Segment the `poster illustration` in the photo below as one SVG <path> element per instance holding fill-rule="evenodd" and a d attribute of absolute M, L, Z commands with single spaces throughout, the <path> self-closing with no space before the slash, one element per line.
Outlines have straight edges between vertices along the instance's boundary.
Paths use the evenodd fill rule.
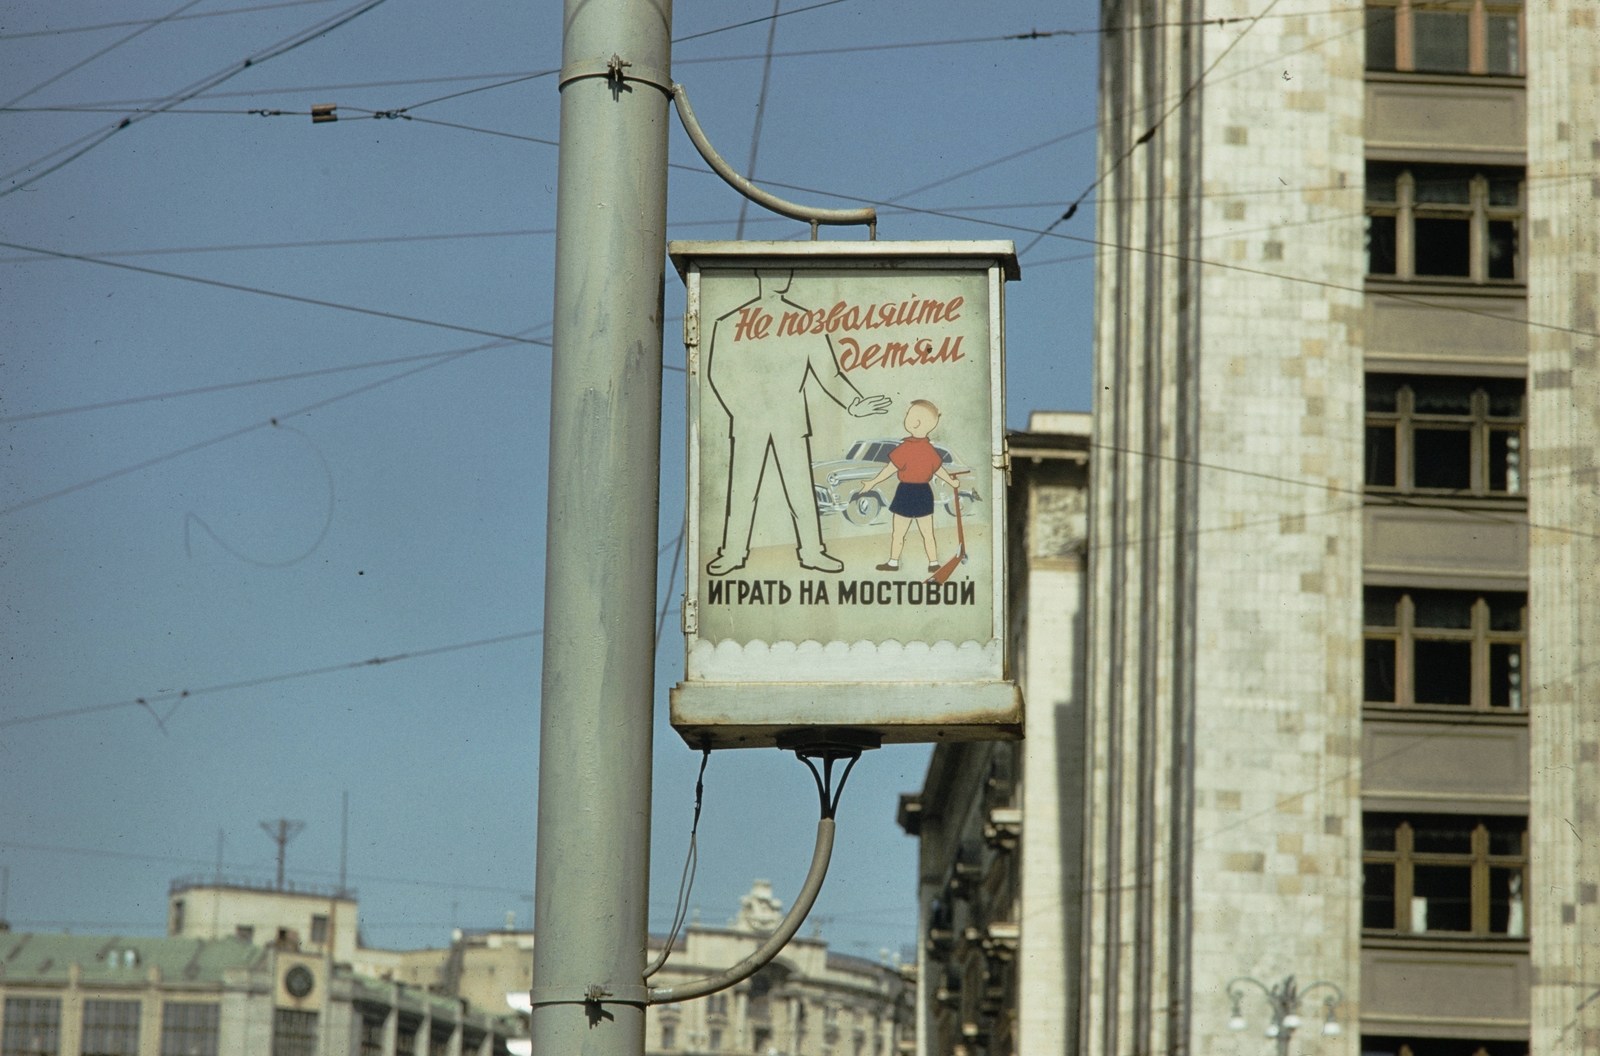
<path fill-rule="evenodd" d="M 889 741 L 1020 735 L 1022 700 L 1006 673 L 1004 540 L 1003 282 L 1017 274 L 1010 242 L 831 242 L 673 242 L 668 247 L 689 292 L 685 320 L 689 394 L 687 575 L 684 600 L 685 678 L 671 693 L 673 724 L 692 745 L 770 745 L 787 729 L 823 727 L 873 730 Z"/>
<path fill-rule="evenodd" d="M 703 354 L 700 430 L 699 635 L 712 641 L 988 641 L 992 624 L 988 469 L 991 461 L 987 291 L 984 275 L 896 274 L 892 283 L 874 276 L 877 298 L 860 303 L 860 280 L 846 274 L 775 268 L 701 274 L 701 304 L 709 330 Z"/>

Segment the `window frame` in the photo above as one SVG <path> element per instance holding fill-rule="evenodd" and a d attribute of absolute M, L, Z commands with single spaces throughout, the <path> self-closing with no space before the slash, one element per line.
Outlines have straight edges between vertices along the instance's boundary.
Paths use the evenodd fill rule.
<path fill-rule="evenodd" d="M 1377 494 L 1455 497 L 1469 495 L 1475 498 L 1525 499 L 1525 467 L 1523 461 L 1527 448 L 1526 390 L 1523 399 L 1523 413 L 1515 416 L 1491 416 L 1488 390 L 1481 383 L 1472 393 L 1471 411 L 1466 415 L 1425 414 L 1415 411 L 1416 393 L 1410 381 L 1402 381 L 1397 388 L 1395 411 L 1365 411 L 1365 429 L 1394 428 L 1394 485 L 1363 484 L 1365 490 Z M 1420 488 L 1415 485 L 1414 433 L 1418 426 L 1432 428 L 1468 429 L 1471 433 L 1468 489 Z M 1509 486 L 1503 491 L 1490 491 L 1492 472 L 1490 460 L 1493 435 L 1500 432 L 1513 433 L 1517 441 L 1517 475 L 1514 489 Z"/>
<path fill-rule="evenodd" d="M 1527 638 L 1528 610 L 1525 592 L 1509 591 L 1503 593 L 1523 595 L 1519 631 L 1491 630 L 1489 602 L 1482 591 L 1440 591 L 1444 593 L 1477 594 L 1471 606 L 1471 626 L 1467 628 L 1416 627 L 1413 590 L 1422 588 L 1383 588 L 1403 591 L 1396 605 L 1395 625 L 1364 625 L 1363 642 L 1384 641 L 1394 642 L 1394 701 L 1367 700 L 1363 677 L 1363 706 L 1394 709 L 1522 715 L 1527 712 L 1528 660 Z M 1415 702 L 1414 642 L 1419 641 L 1465 641 L 1471 643 L 1470 699 L 1468 705 Z M 1490 664 L 1494 645 L 1517 645 L 1516 686 L 1508 691 L 1508 706 L 1502 707 L 1491 705 Z"/>
<path fill-rule="evenodd" d="M 81 1056 L 139 1056 L 142 1002 L 138 1000 L 121 1000 L 97 998 L 85 998 L 82 1004 Z"/>
<path fill-rule="evenodd" d="M 24 995 L 19 996 L 7 995 L 4 1006 L 4 1026 L 0 1033 L 0 1052 L 7 1056 L 55 1056 L 59 1053 L 63 1034 L 61 998 Z M 38 1040 L 41 1047 L 32 1047 L 33 1040 Z M 33 1037 L 28 1036 L 29 1030 L 39 1032 Z"/>
<path fill-rule="evenodd" d="M 160 1050 L 161 1056 L 217 1056 L 220 1030 L 220 1002 L 169 1001 L 163 1003 Z"/>
<path fill-rule="evenodd" d="M 1492 203 L 1489 173 L 1476 170 L 1468 179 L 1468 201 L 1464 203 L 1418 202 L 1416 195 L 1417 169 L 1471 169 L 1475 166 L 1381 162 L 1368 164 L 1402 164 L 1395 177 L 1395 199 L 1387 202 L 1371 197 L 1370 177 L 1364 198 L 1369 250 L 1366 277 L 1372 280 L 1406 282 L 1435 282 L 1460 285 L 1515 287 L 1526 285 L 1526 240 L 1523 221 L 1526 209 L 1526 170 L 1518 179 L 1517 203 L 1510 205 Z M 1416 220 L 1421 219 L 1445 219 L 1466 220 L 1469 225 L 1468 274 L 1464 276 L 1421 274 L 1417 272 Z M 1489 276 L 1490 223 L 1510 221 L 1515 232 L 1516 249 L 1513 257 L 1511 278 Z M 1371 219 L 1377 217 L 1394 217 L 1394 273 L 1371 271 L 1370 247 Z M 1490 169 L 1513 168 L 1517 166 L 1482 166 Z"/>
<path fill-rule="evenodd" d="M 1466 853 L 1419 852 L 1413 850 L 1414 830 L 1409 819 L 1404 817 L 1395 827 L 1395 849 L 1391 851 L 1362 850 L 1363 875 L 1368 864 L 1390 864 L 1394 870 L 1393 900 L 1395 928 L 1366 928 L 1363 915 L 1363 935 L 1426 939 L 1453 938 L 1526 942 L 1531 918 L 1527 818 L 1517 815 L 1523 819 L 1522 850 L 1519 855 L 1496 855 L 1489 853 L 1489 834 L 1487 826 L 1480 817 L 1471 834 L 1471 850 Z M 1411 899 L 1414 888 L 1414 868 L 1419 865 L 1471 867 L 1471 926 L 1471 931 L 1411 930 Z M 1520 869 L 1522 879 L 1523 933 L 1519 935 L 1489 931 L 1491 902 L 1490 870 L 1496 868 Z M 1370 814 L 1387 812 L 1368 812 L 1363 814 L 1363 826 Z"/>
<path fill-rule="evenodd" d="M 1369 25 L 1374 11 L 1388 8 L 1395 11 L 1395 52 L 1393 65 L 1365 66 L 1368 71 L 1411 73 L 1436 76 L 1485 76 L 1525 78 L 1527 66 L 1526 18 L 1523 4 L 1514 0 L 1389 0 L 1367 0 L 1365 10 Z M 1419 9 L 1425 12 L 1462 12 L 1468 14 L 1468 69 L 1455 71 L 1417 70 L 1415 62 L 1416 29 L 1413 16 Z M 1488 20 L 1492 15 L 1505 16 L 1515 14 L 1517 21 L 1517 47 L 1514 72 L 1491 73 L 1488 68 Z"/>

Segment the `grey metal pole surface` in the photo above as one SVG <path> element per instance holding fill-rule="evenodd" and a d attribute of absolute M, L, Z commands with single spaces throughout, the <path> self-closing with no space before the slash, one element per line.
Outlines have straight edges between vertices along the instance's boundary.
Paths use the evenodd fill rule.
<path fill-rule="evenodd" d="M 670 51 L 671 0 L 564 0 L 563 41 L 536 881 L 532 1048 L 536 1053 L 639 1056 L 644 1046 L 653 686 Z"/>

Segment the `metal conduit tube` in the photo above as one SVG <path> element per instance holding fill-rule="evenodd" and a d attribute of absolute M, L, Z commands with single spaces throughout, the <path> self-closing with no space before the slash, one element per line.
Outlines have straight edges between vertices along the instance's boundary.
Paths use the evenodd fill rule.
<path fill-rule="evenodd" d="M 747 198 L 779 214 L 814 224 L 841 225 L 876 225 L 876 210 L 872 207 L 852 209 L 828 209 L 806 206 L 784 200 L 758 187 L 740 174 L 717 153 L 696 118 L 682 84 L 672 83 L 671 92 L 685 130 L 703 158 L 718 175 Z"/>
<path fill-rule="evenodd" d="M 789 912 L 777 929 L 758 950 L 742 961 L 717 975 L 671 987 L 649 988 L 646 1003 L 650 1005 L 664 1004 L 697 998 L 729 988 L 753 975 L 772 960 L 787 944 L 799 930 L 820 892 L 830 863 L 835 833 L 835 821 L 825 817 L 819 821 L 813 860 L 804 884 Z"/>

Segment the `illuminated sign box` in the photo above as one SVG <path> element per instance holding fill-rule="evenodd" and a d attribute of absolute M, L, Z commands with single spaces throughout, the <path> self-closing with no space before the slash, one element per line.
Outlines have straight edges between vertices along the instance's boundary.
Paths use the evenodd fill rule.
<path fill-rule="evenodd" d="M 890 743 L 1020 737 L 1023 701 L 1007 670 L 1003 283 L 1019 276 L 1012 242 L 669 242 L 669 254 L 688 288 L 684 332 L 688 363 L 688 567 L 684 602 L 685 678 L 671 693 L 671 723 L 692 746 L 757 747 L 816 728 L 864 730 Z"/>

